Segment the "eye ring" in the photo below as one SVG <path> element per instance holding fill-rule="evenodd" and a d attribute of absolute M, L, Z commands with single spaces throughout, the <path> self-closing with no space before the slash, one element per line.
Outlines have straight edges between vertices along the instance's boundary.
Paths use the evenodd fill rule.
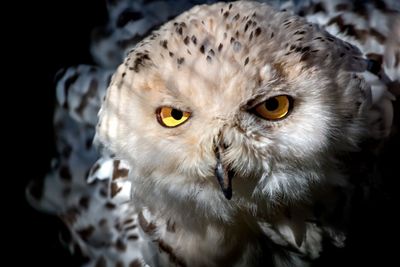
<path fill-rule="evenodd" d="M 183 124 L 190 118 L 191 114 L 190 112 L 184 111 L 171 107 L 165 106 L 166 107 L 161 107 L 157 108 L 156 113 L 157 120 L 161 126 L 168 128 L 174 128 L 179 126 Z"/>
<path fill-rule="evenodd" d="M 253 112 L 260 117 L 267 120 L 272 121 L 282 120 L 288 116 L 292 108 L 293 104 L 293 100 L 290 96 L 286 95 L 278 95 L 269 98 L 253 108 Z"/>

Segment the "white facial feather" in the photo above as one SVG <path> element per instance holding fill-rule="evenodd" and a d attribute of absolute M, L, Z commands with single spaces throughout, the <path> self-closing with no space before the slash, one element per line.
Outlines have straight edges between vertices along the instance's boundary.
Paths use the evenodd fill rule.
<path fill-rule="evenodd" d="M 132 179 L 138 184 L 134 192 L 144 198 L 150 197 L 152 204 L 174 199 L 179 213 L 181 202 L 188 198 L 195 206 L 195 214 L 201 214 L 205 212 L 228 220 L 238 207 L 233 204 L 240 201 L 255 202 L 252 196 L 259 195 L 266 196 L 262 201 L 287 203 L 294 200 L 306 199 L 312 186 L 330 179 L 327 175 L 335 166 L 333 162 L 337 152 L 350 149 L 357 141 L 362 128 L 363 113 L 358 110 L 367 100 L 368 86 L 354 82 L 357 78 L 354 73 L 365 69 L 367 65 L 356 48 L 335 38 L 317 27 L 285 12 L 277 12 L 266 5 L 254 2 L 236 2 L 230 7 L 222 3 L 210 6 L 198 6 L 166 24 L 131 50 L 126 59 L 115 74 L 100 114 L 100 120 L 97 138 L 118 156 L 128 160 L 134 168 Z M 223 156 L 224 160 L 236 174 L 233 180 L 233 200 L 228 202 L 222 198 L 214 173 L 216 161 L 213 145 L 221 132 L 228 147 Z M 294 100 L 293 109 L 287 118 L 277 121 L 264 120 L 251 112 L 251 107 L 275 95 L 291 95 Z M 187 123 L 172 129 L 162 127 L 156 120 L 156 109 L 163 106 L 170 106 L 193 114 Z"/>

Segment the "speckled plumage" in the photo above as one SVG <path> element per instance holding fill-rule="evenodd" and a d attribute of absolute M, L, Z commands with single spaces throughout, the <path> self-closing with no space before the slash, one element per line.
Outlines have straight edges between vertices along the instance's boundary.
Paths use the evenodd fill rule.
<path fill-rule="evenodd" d="M 110 34 L 103 38 L 97 36 L 91 51 L 102 67 L 113 68 L 121 61 L 124 52 L 128 55 L 114 74 L 100 113 L 96 139 L 104 146 L 103 157 L 95 163 L 97 155 L 91 144 L 96 120 L 95 115 L 105 94 L 112 70 L 82 66 L 62 72 L 56 92 L 60 107 L 56 114 L 61 157 L 44 183 L 44 191 L 35 186 L 30 199 L 37 207 L 60 215 L 70 228 L 74 242 L 90 260 L 86 266 L 257 266 L 271 262 L 278 266 L 302 266 L 321 255 L 323 239 L 341 247 L 346 236 L 342 224 L 332 220 L 332 216 L 346 217 L 347 208 L 335 209 L 352 192 L 340 162 L 344 154 L 356 150 L 359 142 L 367 138 L 380 139 L 390 134 L 392 115 L 391 102 L 399 88 L 398 11 L 380 9 L 369 3 L 362 14 L 352 11 L 352 6 L 339 1 L 293 6 L 289 3 L 280 6 L 290 11 L 278 12 L 266 5 L 253 2 L 221 3 L 210 6 L 198 6 L 174 19 L 134 46 L 145 32 L 175 14 L 170 7 L 155 20 L 150 16 L 129 20 L 143 4 L 122 1 L 110 6 Z M 294 108 L 287 118 L 277 122 L 265 121 L 248 112 L 256 104 L 273 94 L 291 94 L 295 101 Z M 234 172 L 232 201 L 225 199 L 213 174 L 215 163 L 214 143 L 216 139 L 227 147 L 223 156 Z M 193 112 L 193 118 L 180 128 L 163 129 L 155 119 L 154 111 L 162 104 Z M 391 24 L 377 24 L 370 16 L 395 22 Z M 351 28 L 348 17 L 357 18 L 357 25 Z M 291 9 L 308 19 L 292 16 Z M 397 38 L 385 39 L 390 32 Z"/>

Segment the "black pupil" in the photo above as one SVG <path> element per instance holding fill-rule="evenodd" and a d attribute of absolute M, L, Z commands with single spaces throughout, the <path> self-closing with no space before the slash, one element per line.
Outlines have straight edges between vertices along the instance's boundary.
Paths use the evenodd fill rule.
<path fill-rule="evenodd" d="M 171 114 L 172 117 L 176 120 L 180 120 L 183 116 L 183 112 L 176 109 L 172 109 Z"/>
<path fill-rule="evenodd" d="M 279 104 L 278 100 L 276 98 L 272 98 L 265 101 L 265 106 L 267 110 L 272 111 L 276 110 L 278 108 Z"/>

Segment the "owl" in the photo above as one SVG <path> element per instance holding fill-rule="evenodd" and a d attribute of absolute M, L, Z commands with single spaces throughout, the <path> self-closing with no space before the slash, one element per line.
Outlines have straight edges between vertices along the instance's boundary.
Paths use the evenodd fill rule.
<path fill-rule="evenodd" d="M 61 108 L 56 112 L 60 142 L 61 159 L 54 161 L 54 170 L 40 186 L 31 186 L 29 198 L 35 207 L 58 214 L 70 229 L 72 240 L 70 248 L 88 257 L 87 266 L 308 266 L 322 254 L 325 242 L 340 247 L 344 246 L 346 235 L 346 219 L 349 215 L 354 188 L 348 161 L 367 139 L 378 141 L 390 135 L 393 114 L 392 104 L 399 89 L 400 21 L 396 5 L 378 8 L 376 3 L 365 4 L 364 14 L 358 14 L 355 4 L 344 2 L 315 2 L 296 5 L 290 2 L 284 4 L 243 1 L 195 6 L 153 31 L 152 27 L 170 18 L 174 12 L 166 8 L 157 15 L 146 16 L 134 11 L 139 3 L 144 15 L 152 7 L 150 3 L 117 2 L 110 5 L 110 28 L 114 35 L 98 36 L 92 48 L 99 67 L 81 66 L 61 72 L 57 90 Z M 375 29 L 377 18 L 385 19 L 382 32 Z M 101 155 L 100 160 L 90 142 L 93 136 Z M 357 17 L 360 26 L 351 26 L 349 20 Z M 142 41 L 136 42 L 146 31 L 152 31 Z M 386 42 L 389 32 L 394 38 Z"/>

